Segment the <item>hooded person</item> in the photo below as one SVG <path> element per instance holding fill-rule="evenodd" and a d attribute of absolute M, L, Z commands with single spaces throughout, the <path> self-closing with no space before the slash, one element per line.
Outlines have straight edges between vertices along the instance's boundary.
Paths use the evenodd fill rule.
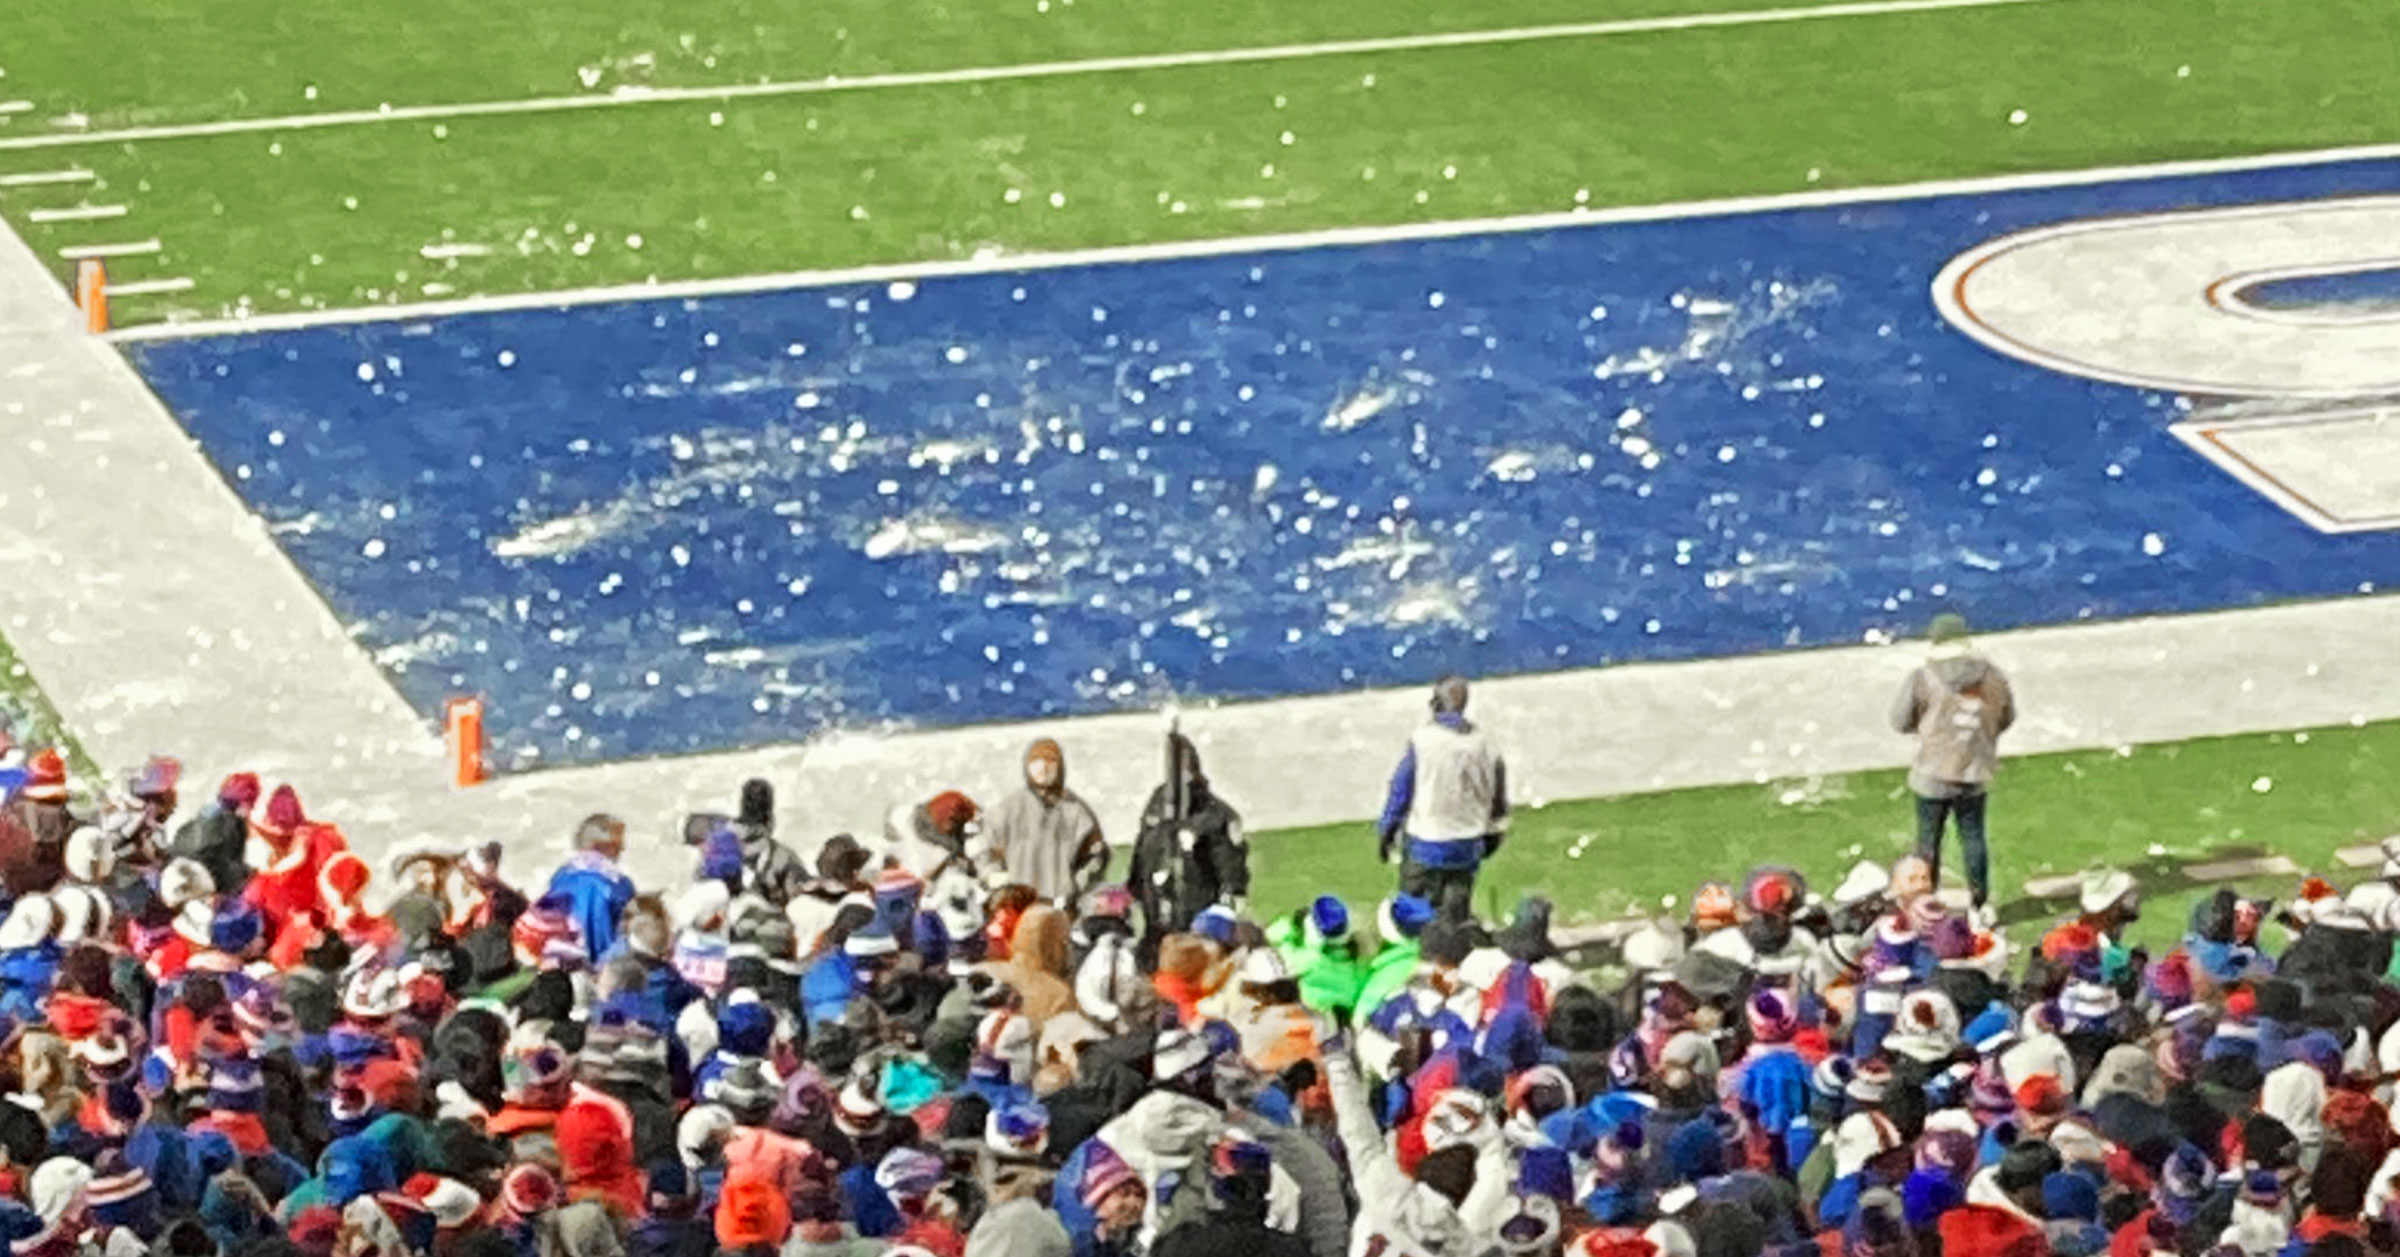
<path fill-rule="evenodd" d="M 1071 926 L 1067 913 L 1046 903 L 1038 903 L 1026 909 L 1009 938 L 1007 961 L 985 964 L 980 968 L 1018 993 L 1022 1013 L 1030 1021 L 1037 1035 L 1045 1023 L 1076 1008 L 1076 996 L 1071 982 L 1069 934 Z"/>
<path fill-rule="evenodd" d="M 1245 1257 L 1311 1257 L 1310 1247 L 1297 1235 L 1268 1225 L 1269 1200 L 1275 1166 L 1268 1146 L 1236 1128 L 1221 1136 L 1209 1151 L 1208 1180 L 1215 1207 L 1204 1219 L 1162 1235 L 1151 1250 L 1151 1257 L 1217 1257 L 1221 1254 L 1241 1254 Z"/>
<path fill-rule="evenodd" d="M 1245 907 L 1250 881 L 1247 840 L 1239 814 L 1212 790 L 1194 744 L 1178 732 L 1168 736 L 1169 779 L 1154 790 L 1143 810 L 1127 881 L 1143 913 L 1146 945 L 1152 951 L 1166 934 L 1189 929 L 1194 918 L 1211 905 L 1225 903 L 1239 913 Z"/>
<path fill-rule="evenodd" d="M 771 783 L 755 777 L 744 782 L 741 789 L 738 815 L 733 827 L 740 843 L 743 891 L 778 909 L 785 908 L 810 880 L 808 868 L 791 847 L 777 839 L 775 797 Z"/>
<path fill-rule="evenodd" d="M 618 865 L 625 846 L 625 823 L 607 814 L 593 814 L 578 824 L 574 850 L 552 877 L 541 899 L 562 904 L 572 919 L 590 960 L 595 964 L 608 957 L 616 943 L 621 920 L 636 894 L 633 882 Z"/>
<path fill-rule="evenodd" d="M 1298 983 L 1300 1000 L 1307 1008 L 1347 1022 L 1361 1001 L 1367 972 L 1347 905 L 1338 896 L 1319 896 L 1309 906 L 1276 920 L 1267 930 L 1268 941 L 1282 957 Z"/>
<path fill-rule="evenodd" d="M 1421 935 L 1437 914 L 1427 900 L 1412 895 L 1396 894 L 1385 899 L 1377 908 L 1377 927 L 1381 942 L 1367 964 L 1354 1010 L 1354 1020 L 1364 1020 L 1407 985 L 1415 975 L 1421 956 Z"/>
<path fill-rule="evenodd" d="M 560 1112 L 553 1128 L 567 1200 L 597 1199 L 618 1216 L 629 1219 L 643 1216 L 645 1187 L 635 1160 L 633 1115 L 623 1103 L 599 1091 L 578 1084 L 568 1104 Z"/>
<path fill-rule="evenodd" d="M 1917 854 L 1928 863 L 1938 885 L 1941 845 L 1946 826 L 1955 817 L 1974 906 L 1980 911 L 1990 899 L 1990 884 L 1985 822 L 1988 788 L 1996 772 L 1998 739 L 2017 719 L 2012 690 L 2003 671 L 1972 650 L 1965 619 L 1952 612 L 1936 615 L 1929 626 L 1927 659 L 1903 683 L 1890 716 L 1895 731 L 1917 736 L 1918 748 L 1908 780 L 1917 802 Z"/>
<path fill-rule="evenodd" d="M 1459 1257 L 1480 1251 L 1499 1230 L 1510 1187 L 1496 1132 L 1480 1149 L 1468 1143 L 1448 1144 L 1423 1156 L 1413 1176 L 1402 1169 L 1374 1117 L 1346 1040 L 1339 1036 L 1325 1046 L 1325 1071 L 1339 1138 L 1346 1152 L 1361 1203 L 1352 1249 L 1354 1255 L 1391 1252 L 1412 1257 Z"/>
<path fill-rule="evenodd" d="M 1104 873 L 1109 853 L 1094 811 L 1067 786 L 1065 758 L 1058 743 L 1047 738 L 1034 741 L 1024 757 L 1024 789 L 1008 794 L 992 812 L 988 834 L 993 860 L 1009 881 L 1031 887 L 1038 897 L 1068 908 Z"/>
<path fill-rule="evenodd" d="M 64 876 L 63 852 L 66 843 L 78 823 L 67 808 L 70 793 L 66 758 L 56 747 L 39 751 L 27 761 L 26 776 L 14 795 L 0 809 L 0 880 L 10 895 L 50 891 Z"/>

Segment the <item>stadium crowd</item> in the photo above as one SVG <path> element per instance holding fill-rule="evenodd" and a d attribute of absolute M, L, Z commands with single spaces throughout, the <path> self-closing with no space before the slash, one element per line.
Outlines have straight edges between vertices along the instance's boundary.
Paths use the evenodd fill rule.
<path fill-rule="evenodd" d="M 0 1229 L 14 1254 L 685 1255 L 1016 1257 L 1553 1257 L 2341 1255 L 2395 1252 L 2400 990 L 2390 983 L 2400 866 L 2345 895 L 2313 880 L 2283 909 L 2223 892 L 2200 904 L 2180 945 L 2154 956 L 2126 941 L 2140 893 L 2125 873 L 2089 874 L 2074 915 L 2017 947 L 1981 908 L 1945 901 L 1925 860 L 1859 865 L 1830 889 L 1778 868 L 1700 887 L 1684 920 L 1647 924 L 1592 974 L 1566 963 L 1538 898 L 1487 924 L 1409 893 L 1252 920 L 1240 823 L 1181 746 L 1133 848 L 1133 885 L 1107 880 L 1112 854 L 1047 742 L 1028 755 L 1025 788 L 986 810 L 956 791 L 896 809 L 883 834 L 815 839 L 781 823 L 769 784 L 748 782 L 735 812 L 694 825 L 689 882 L 642 888 L 620 866 L 625 827 L 595 815 L 562 867 L 513 876 L 496 848 L 416 853 L 374 868 L 291 787 L 235 773 L 188 807 L 170 759 L 79 802 L 56 750 L 0 760 Z"/>

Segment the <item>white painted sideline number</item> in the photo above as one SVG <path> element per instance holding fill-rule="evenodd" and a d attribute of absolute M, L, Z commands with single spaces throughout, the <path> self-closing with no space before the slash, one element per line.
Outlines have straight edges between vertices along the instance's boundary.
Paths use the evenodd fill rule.
<path fill-rule="evenodd" d="M 1933 282 L 1934 304 L 1954 327 L 1997 353 L 2072 375 L 2216 400 L 2265 401 L 2274 413 L 2217 419 L 2206 404 L 2173 431 L 2196 451 L 2319 529 L 2331 532 L 2400 527 L 2400 408 L 2381 400 L 2400 393 L 2400 309 L 2369 308 L 2316 313 L 2262 308 L 2246 294 L 2275 280 L 2388 270 L 2400 265 L 2400 197 L 2385 196 L 2211 209 L 2075 221 L 1989 240 L 1951 261 Z"/>

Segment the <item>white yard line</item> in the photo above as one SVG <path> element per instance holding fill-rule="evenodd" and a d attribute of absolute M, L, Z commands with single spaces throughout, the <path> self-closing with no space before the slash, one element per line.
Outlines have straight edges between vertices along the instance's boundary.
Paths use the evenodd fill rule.
<path fill-rule="evenodd" d="M 151 254 L 159 252 L 163 246 L 157 237 L 139 241 L 70 246 L 59 249 L 56 255 L 67 260 L 77 260 Z"/>
<path fill-rule="evenodd" d="M 187 276 L 118 283 L 113 281 L 107 285 L 107 292 L 110 297 L 168 294 L 188 291 L 195 287 L 195 281 Z"/>
<path fill-rule="evenodd" d="M 11 115 L 32 112 L 35 108 L 34 101 L 21 99 L 0 101 L 0 115 Z"/>
<path fill-rule="evenodd" d="M 609 93 L 379 108 L 4 138 L 0 149 L 46 148 L 481 117 L 604 109 L 662 103 L 711 102 L 918 87 L 1035 80 L 1165 69 L 1290 61 L 1324 57 L 1537 42 L 2068 2 L 2064 0 L 1856 0 L 1852 2 L 1414 35 L 1337 40 L 1258 47 L 1129 55 L 1076 60 L 678 88 L 628 88 Z"/>
<path fill-rule="evenodd" d="M 29 222 L 44 223 L 113 219 L 125 216 L 129 211 L 127 206 L 120 204 L 96 205 L 90 203 L 73 206 L 54 208 L 39 208 L 28 211 L 27 218 Z"/>
<path fill-rule="evenodd" d="M 635 300 L 703 298 L 818 286 L 876 283 L 1367 245 L 1738 214 L 1758 213 L 1962 195 L 1982 195 L 2113 182 L 2400 158 L 2400 142 L 2378 145 L 1784 193 L 1631 206 L 1057 251 L 999 254 L 960 260 L 920 261 L 718 278 L 627 284 L 364 307 L 269 313 L 243 318 L 132 326 L 111 333 L 113 340 L 148 341 L 388 321 L 404 321 L 521 310 L 545 310 Z"/>
<path fill-rule="evenodd" d="M 93 181 L 96 177 L 93 171 L 79 168 L 6 174 L 0 174 L 0 188 L 84 183 Z"/>

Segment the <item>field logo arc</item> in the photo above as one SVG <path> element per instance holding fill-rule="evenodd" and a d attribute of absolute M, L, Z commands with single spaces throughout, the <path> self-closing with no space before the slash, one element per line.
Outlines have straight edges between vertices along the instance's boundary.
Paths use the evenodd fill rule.
<path fill-rule="evenodd" d="M 1934 279 L 1933 302 L 1952 327 L 1999 354 L 2071 375 L 2202 398 L 2262 403 L 2272 413 L 2186 419 L 2172 429 L 2187 446 L 2323 532 L 2400 529 L 2400 409 L 2376 400 L 2400 394 L 2400 310 L 2321 315 L 2260 307 L 2243 296 L 2264 283 L 2389 270 L 2400 229 L 2400 197 L 2367 197 L 2080 220 L 2001 236 L 1956 257 Z"/>

